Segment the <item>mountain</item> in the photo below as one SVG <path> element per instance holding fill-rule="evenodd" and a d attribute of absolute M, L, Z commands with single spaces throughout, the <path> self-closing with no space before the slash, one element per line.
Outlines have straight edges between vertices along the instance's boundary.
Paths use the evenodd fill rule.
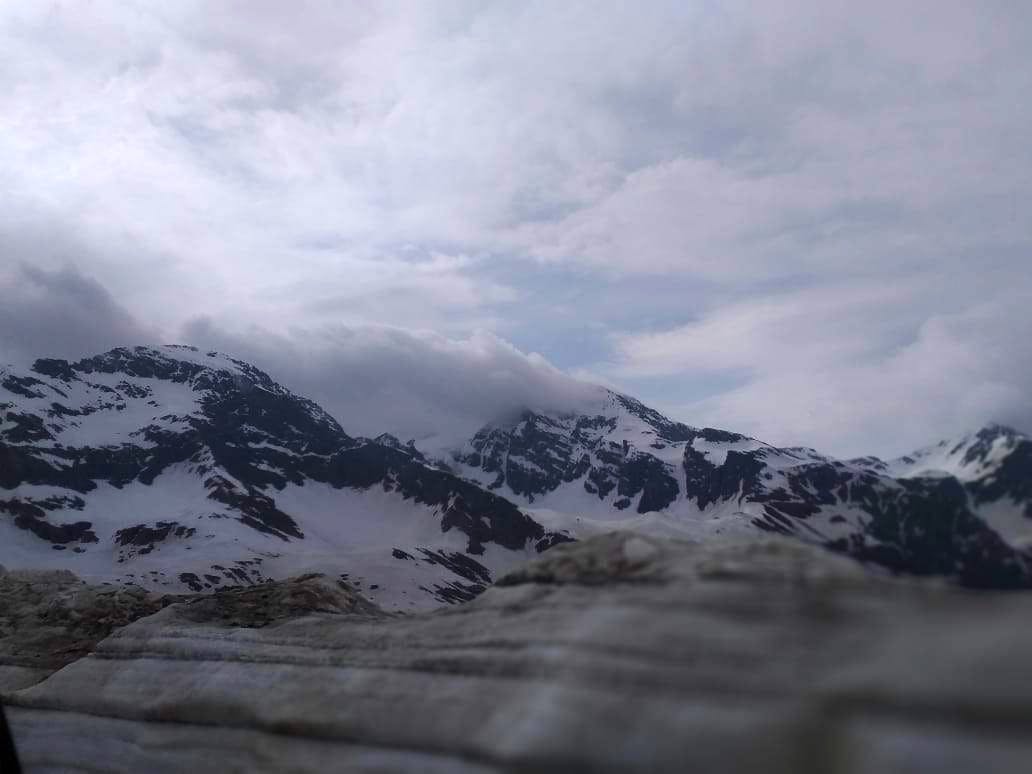
<path fill-rule="evenodd" d="M 448 460 L 455 470 L 525 507 L 537 521 L 580 537 L 615 528 L 705 539 L 760 530 L 794 536 L 896 571 L 951 577 L 973 587 L 1032 587 L 1032 441 L 1014 430 L 993 425 L 954 441 L 946 441 L 897 460 L 883 461 L 872 456 L 843 462 L 805 448 L 777 448 L 739 434 L 675 423 L 632 399 L 600 388 L 595 399 L 576 412 L 550 414 L 527 411 L 510 421 L 486 426 Z"/>
<path fill-rule="evenodd" d="M 385 607 L 412 609 L 471 598 L 502 571 L 567 537 L 548 531 L 507 500 L 428 462 L 418 451 L 386 436 L 373 440 L 350 437 L 325 410 L 275 383 L 267 374 L 242 361 L 186 347 L 133 348 L 76 361 L 38 359 L 28 373 L 0 372 L 0 562 L 9 566 L 67 567 L 86 579 L 179 590 L 197 591 L 317 570 L 340 574 Z"/>
<path fill-rule="evenodd" d="M 412 610 L 471 599 L 504 572 L 558 543 L 622 528 L 653 536 L 720 541 L 767 532 L 791 536 L 893 571 L 942 576 L 976 587 L 1032 588 L 1032 440 L 998 425 L 891 460 L 868 457 L 841 461 L 806 448 L 779 448 L 734 432 L 675 423 L 630 397 L 598 387 L 572 412 L 525 411 L 483 427 L 461 447 L 437 457 L 385 432 L 373 439 L 351 436 L 319 406 L 277 384 L 270 376 L 243 361 L 187 347 L 136 347 L 73 362 L 42 358 L 27 371 L 0 370 L 0 565 L 70 569 L 86 580 L 176 591 L 202 591 L 319 571 L 344 578 L 385 609 Z"/>

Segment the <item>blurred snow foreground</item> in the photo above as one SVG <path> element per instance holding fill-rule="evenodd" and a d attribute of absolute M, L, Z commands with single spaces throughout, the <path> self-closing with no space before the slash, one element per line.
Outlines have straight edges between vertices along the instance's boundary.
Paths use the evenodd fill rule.
<path fill-rule="evenodd" d="M 341 581 L 312 575 L 199 597 L 86 585 L 65 571 L 0 573 L 0 686 L 22 762 L 30 772 L 423 771 L 462 772 L 531 771 L 877 772 L 1026 771 L 1032 756 L 1032 598 L 1024 593 L 984 593 L 873 574 L 851 560 L 778 536 L 702 544 L 615 532 L 551 549 L 467 604 L 414 615 L 387 614 Z"/>

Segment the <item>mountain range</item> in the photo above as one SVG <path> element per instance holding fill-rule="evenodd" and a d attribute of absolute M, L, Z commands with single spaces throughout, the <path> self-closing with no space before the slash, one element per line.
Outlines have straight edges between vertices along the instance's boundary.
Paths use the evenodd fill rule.
<path fill-rule="evenodd" d="M 333 416 L 246 362 L 189 346 L 122 348 L 78 361 L 39 359 L 27 370 L 0 369 L 0 563 L 10 567 L 66 567 L 89 582 L 196 591 L 259 583 L 304 572 L 323 572 L 347 581 L 385 609 L 415 610 L 472 599 L 501 574 L 554 545 L 616 529 L 701 540 L 726 540 L 763 531 L 789 535 L 889 571 L 938 576 L 979 588 L 1032 588 L 1032 439 L 995 424 L 890 461 L 867 457 L 841 461 L 807 448 L 778 448 L 737 433 L 676 423 L 626 395 L 598 387 L 573 411 L 518 411 L 490 422 L 457 448 L 428 451 L 385 433 L 374 438 L 350 436 Z"/>

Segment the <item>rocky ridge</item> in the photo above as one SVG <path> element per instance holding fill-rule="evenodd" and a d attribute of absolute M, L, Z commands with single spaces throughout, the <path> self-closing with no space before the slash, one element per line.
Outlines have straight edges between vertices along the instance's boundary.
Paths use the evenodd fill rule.
<path fill-rule="evenodd" d="M 526 411 L 514 421 L 486 426 L 448 461 L 456 470 L 523 506 L 541 523 L 581 536 L 614 527 L 701 539 L 741 536 L 758 530 L 792 536 L 895 571 L 950 577 L 973 587 L 1028 588 L 1032 582 L 1032 440 L 1009 428 L 993 426 L 889 462 L 872 457 L 841 461 L 806 448 L 778 448 L 742 435 L 711 428 L 695 428 L 673 422 L 628 397 L 600 390 L 599 399 L 579 412 L 554 414 Z"/>

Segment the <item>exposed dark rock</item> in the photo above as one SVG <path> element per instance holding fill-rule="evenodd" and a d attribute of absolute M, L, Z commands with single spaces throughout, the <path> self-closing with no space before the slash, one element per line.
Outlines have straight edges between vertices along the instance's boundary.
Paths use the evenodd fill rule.
<path fill-rule="evenodd" d="M 6 375 L 0 384 L 6 390 L 19 396 L 36 399 L 43 398 L 46 393 L 46 384 L 38 379 L 31 377 L 19 377 L 15 375 Z"/>
<path fill-rule="evenodd" d="M 442 584 L 437 582 L 432 589 L 422 588 L 444 604 L 457 605 L 471 601 L 484 592 L 486 588 L 483 584 L 475 583 L 464 583 L 457 581 Z"/>
<path fill-rule="evenodd" d="M 275 499 L 256 490 L 242 492 L 225 478 L 213 477 L 204 483 L 209 489 L 209 498 L 230 506 L 240 513 L 240 520 L 258 531 L 286 540 L 290 538 L 304 538 L 303 534 L 294 519 L 276 507 Z"/>
<path fill-rule="evenodd" d="M 440 550 L 433 551 L 429 549 L 421 548 L 419 553 L 423 554 L 423 561 L 433 564 L 439 564 L 447 567 L 456 574 L 472 582 L 481 584 L 485 587 L 492 582 L 489 570 L 465 554 Z"/>
<path fill-rule="evenodd" d="M 167 614 L 171 617 L 194 623 L 209 623 L 227 627 L 260 628 L 273 623 L 316 613 L 357 615 L 369 617 L 382 617 L 386 614 L 343 582 L 332 583 L 320 575 L 311 574 L 286 580 L 239 588 L 222 588 L 209 595 L 203 595 L 178 605 Z"/>
<path fill-rule="evenodd" d="M 924 575 L 943 575 L 953 577 L 965 585 L 977 588 L 1032 588 L 1032 557 L 1009 546 L 981 520 L 969 512 L 966 490 L 955 478 L 901 480 L 899 490 L 878 492 L 872 510 L 872 518 L 865 532 L 846 540 L 832 541 L 828 545 L 834 550 L 902 572 Z"/>
<path fill-rule="evenodd" d="M 76 381 L 78 379 L 71 364 L 64 360 L 46 358 L 36 360 L 33 365 L 32 370 L 39 374 L 57 379 L 66 382 Z"/>
<path fill-rule="evenodd" d="M 95 543 L 99 541 L 92 527 L 92 523 L 87 521 L 56 524 L 48 521 L 46 511 L 40 506 L 15 498 L 10 500 L 0 500 L 0 513 L 6 513 L 14 516 L 13 524 L 20 529 L 29 531 L 48 542 L 62 545 L 74 542 L 87 543 Z"/>
<path fill-rule="evenodd" d="M 460 457 L 461 462 L 497 475 L 490 488 L 508 487 L 513 493 L 527 497 L 530 502 L 564 484 L 583 479 L 582 489 L 603 499 L 616 489 L 623 498 L 640 497 L 637 510 L 642 513 L 660 510 L 670 505 L 678 496 L 678 484 L 668 467 L 651 455 L 640 454 L 623 445 L 603 442 L 604 434 L 616 428 L 616 418 L 604 416 L 551 417 L 526 410 L 513 427 L 488 427 L 480 431 L 471 442 L 472 452 Z M 657 432 L 668 438 L 681 438 L 687 430 L 683 425 L 656 420 Z M 661 416 L 628 398 L 619 396 L 628 406 L 652 419 Z"/>
<path fill-rule="evenodd" d="M 115 532 L 114 541 L 119 546 L 146 546 L 163 541 L 172 536 L 182 538 L 188 538 L 196 533 L 196 529 L 173 522 L 157 522 L 153 526 L 142 524 L 122 529 Z"/>
<path fill-rule="evenodd" d="M 204 589 L 204 585 L 199 577 L 193 573 L 180 573 L 178 577 L 180 581 L 189 587 L 192 591 L 199 592 Z"/>
<path fill-rule="evenodd" d="M 305 471 L 314 480 L 327 482 L 336 487 L 366 488 L 377 485 L 426 505 L 441 508 L 441 531 L 457 529 L 468 537 L 468 553 L 481 555 L 485 543 L 491 542 L 512 550 L 521 550 L 529 543 L 536 543 L 547 537 L 556 542 L 570 539 L 560 535 L 548 535 L 545 529 L 510 502 L 448 472 L 428 467 L 404 452 L 374 443 L 369 443 L 348 449 L 343 449 L 324 462 L 314 461 Z"/>
<path fill-rule="evenodd" d="M 4 571 L 0 567 L 0 692 L 31 684 L 83 656 L 99 641 L 115 630 L 141 617 L 155 612 L 175 598 L 151 594 L 134 587 L 108 589 L 86 585 L 71 573 L 64 571 Z"/>
<path fill-rule="evenodd" d="M 627 498 L 641 494 L 636 511 L 643 513 L 662 510 L 668 507 L 677 499 L 679 492 L 677 481 L 668 473 L 665 465 L 653 456 L 636 453 L 627 455 L 619 469 L 619 482 L 617 488 L 617 493 Z"/>

